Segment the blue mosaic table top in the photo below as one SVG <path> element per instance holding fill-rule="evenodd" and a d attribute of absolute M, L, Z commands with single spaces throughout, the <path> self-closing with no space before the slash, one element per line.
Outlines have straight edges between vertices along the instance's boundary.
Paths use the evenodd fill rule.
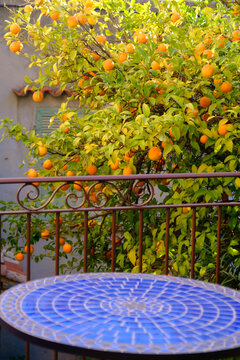
<path fill-rule="evenodd" d="M 42 339 L 56 343 L 82 348 L 113 353 L 120 353 L 148 355 L 190 354 L 212 352 L 240 348 L 240 293 L 234 290 L 220 286 L 199 281 L 168 276 L 121 273 L 90 273 L 53 277 L 32 281 L 14 287 L 3 293 L 0 297 L 0 318 L 7 324 L 21 332 Z"/>

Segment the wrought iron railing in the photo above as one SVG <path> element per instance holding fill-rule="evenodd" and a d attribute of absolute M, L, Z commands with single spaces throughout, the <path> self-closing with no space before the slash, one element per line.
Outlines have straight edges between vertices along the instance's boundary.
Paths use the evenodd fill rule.
<path fill-rule="evenodd" d="M 0 258 L 2 249 L 2 221 L 3 217 L 8 217 L 12 215 L 26 215 L 26 243 L 27 247 L 26 262 L 26 278 L 28 282 L 31 278 L 31 256 L 30 252 L 32 220 L 32 216 L 38 214 L 55 214 L 55 274 L 59 276 L 59 241 L 61 228 L 60 219 L 61 214 L 74 212 L 75 213 L 84 213 L 83 252 L 83 272 L 88 272 L 88 256 L 89 214 L 92 212 L 101 214 L 105 211 L 112 216 L 111 237 L 112 241 L 111 246 L 111 271 L 115 271 L 116 267 L 116 262 L 115 255 L 116 245 L 115 241 L 117 230 L 116 217 L 118 213 L 131 210 L 138 212 L 139 221 L 138 238 L 138 271 L 142 273 L 143 255 L 144 231 L 144 212 L 154 209 L 162 209 L 166 212 L 165 219 L 166 228 L 165 235 L 165 253 L 163 257 L 164 265 L 164 274 L 169 274 L 169 241 L 170 213 L 171 209 L 182 208 L 191 208 L 191 250 L 190 273 L 191 278 L 195 278 L 195 262 L 196 218 L 198 209 L 204 207 L 213 207 L 218 209 L 217 214 L 216 235 L 216 263 L 215 282 L 219 283 L 221 248 L 222 208 L 226 206 L 235 207 L 239 207 L 240 203 L 239 199 L 225 201 L 225 199 L 211 202 L 167 203 L 162 203 L 160 197 L 156 203 L 151 202 L 156 197 L 155 190 L 158 183 L 166 179 L 173 181 L 177 179 L 211 179 L 216 178 L 220 179 L 227 178 L 232 179 L 233 182 L 240 177 L 240 172 L 226 173 L 199 173 L 139 175 L 78 176 L 70 177 L 20 178 L 4 178 L 0 179 L 0 185 L 4 186 L 8 186 L 12 184 L 19 184 L 20 186 L 16 194 L 16 201 L 19 206 L 19 210 L 8 210 L 0 211 Z M 78 186 L 78 191 L 71 191 L 65 194 L 61 191 L 61 196 L 65 201 L 65 207 L 48 207 L 54 200 L 62 189 L 69 184 L 74 184 Z M 44 203 L 37 203 L 41 198 L 41 183 L 46 183 L 51 184 L 58 183 Z M 118 203 L 109 203 L 110 196 L 103 189 L 110 185 L 117 197 Z M 129 192 L 124 192 L 122 189 L 130 188 L 134 195 L 133 199 L 129 196 Z M 96 189 L 96 185 L 99 185 L 93 202 L 91 195 L 92 190 Z M 29 360 L 29 346 L 27 343 L 26 348 L 26 360 Z M 91 185 L 87 188 L 84 185 L 86 182 Z M 53 358 L 57 359 L 56 351 Z M 0 275 L 1 273 L 1 261 L 0 263 Z M 125 184 L 123 187 L 118 184 Z M 237 222 L 240 221 L 238 216 Z"/>

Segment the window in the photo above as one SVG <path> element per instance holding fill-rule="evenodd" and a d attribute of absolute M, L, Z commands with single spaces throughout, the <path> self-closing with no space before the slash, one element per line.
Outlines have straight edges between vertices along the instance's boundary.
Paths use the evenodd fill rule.
<path fill-rule="evenodd" d="M 60 122 L 60 120 L 56 119 L 54 121 L 51 126 L 50 128 L 49 126 L 50 122 L 49 122 L 51 117 L 55 115 L 58 111 L 58 108 L 37 108 L 36 111 L 36 134 L 38 135 L 49 134 L 54 130 L 58 128 L 59 128 Z"/>

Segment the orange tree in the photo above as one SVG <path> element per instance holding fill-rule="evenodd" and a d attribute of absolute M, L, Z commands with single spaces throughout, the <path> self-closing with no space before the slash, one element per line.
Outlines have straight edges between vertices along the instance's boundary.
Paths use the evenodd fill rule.
<path fill-rule="evenodd" d="M 26 90 L 31 86 L 34 101 L 41 102 L 44 96 L 41 90 L 46 86 L 56 86 L 63 90 L 67 88 L 71 94 L 50 122 L 59 121 L 60 127 L 48 136 L 40 137 L 33 132 L 29 133 L 18 124 L 13 124 L 7 118 L 2 121 L 5 136 L 13 136 L 16 140 L 24 142 L 29 151 L 30 177 L 36 171 L 39 176 L 64 175 L 194 172 L 239 171 L 239 136 L 240 132 L 239 109 L 240 88 L 239 75 L 240 56 L 239 52 L 240 36 L 239 24 L 240 6 L 237 2 L 217 1 L 214 9 L 208 6 L 209 1 L 196 1 L 194 6 L 189 7 L 184 1 L 155 2 L 141 4 L 134 1 L 108 0 L 101 1 L 83 0 L 35 0 L 34 4 L 28 4 L 11 15 L 5 36 L 10 50 L 29 59 L 29 67 L 39 67 L 39 76 L 32 80 L 25 76 Z M 164 203 L 182 203 L 239 198 L 240 179 L 178 180 L 158 184 Z M 216 256 L 216 208 L 201 209 L 197 213 L 196 252 L 196 272 L 200 278 L 213 279 Z M 189 268 L 191 233 L 191 209 L 171 211 L 170 224 L 170 267 L 173 274 L 187 275 Z M 153 212 L 144 215 L 144 238 L 143 271 L 162 273 L 163 264 L 165 228 L 165 213 Z M 222 251 L 224 255 L 221 265 L 221 282 L 236 280 L 240 259 L 238 208 L 226 208 L 223 213 Z M 118 214 L 117 265 L 119 269 L 137 271 L 137 219 L 135 213 Z M 89 225 L 90 234 L 89 245 L 91 270 L 102 269 L 109 260 L 110 252 L 110 219 L 106 216 L 102 219 L 95 217 Z M 68 236 L 68 242 L 73 243 L 73 254 L 82 252 L 80 215 L 69 215 L 63 218 L 62 234 Z M 33 235 L 32 243 L 39 239 L 46 222 L 54 224 L 54 219 L 47 218 L 37 223 Z M 9 241 L 10 246 L 20 250 L 19 235 L 12 223 Z M 106 187 L 104 191 L 112 202 L 119 201 L 117 193 Z M 135 193 L 122 185 L 121 190 L 134 199 Z M 50 241 L 54 228 L 45 249 L 53 250 L 54 243 Z M 80 267 L 74 254 L 69 263 L 72 268 L 76 262 Z M 80 118 L 77 111 L 80 106 L 86 113 Z M 81 191 L 86 184 L 75 184 L 74 188 Z M 90 195 L 90 200 L 96 201 L 96 188 Z"/>

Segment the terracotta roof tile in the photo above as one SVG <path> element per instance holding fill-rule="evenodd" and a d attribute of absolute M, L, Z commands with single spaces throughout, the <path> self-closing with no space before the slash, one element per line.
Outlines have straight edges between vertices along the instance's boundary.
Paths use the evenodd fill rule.
<path fill-rule="evenodd" d="M 77 94 L 73 92 L 68 89 L 60 90 L 62 89 L 57 89 L 55 90 L 49 87 L 44 87 L 44 88 L 40 90 L 44 93 L 48 93 L 52 96 L 54 97 L 58 97 L 62 95 L 72 96 Z M 29 95 L 28 94 L 28 93 L 32 93 L 36 90 L 33 90 L 29 87 L 25 93 L 24 89 L 25 89 L 24 87 L 19 90 L 13 89 L 12 90 L 17 96 L 22 97 Z"/>

